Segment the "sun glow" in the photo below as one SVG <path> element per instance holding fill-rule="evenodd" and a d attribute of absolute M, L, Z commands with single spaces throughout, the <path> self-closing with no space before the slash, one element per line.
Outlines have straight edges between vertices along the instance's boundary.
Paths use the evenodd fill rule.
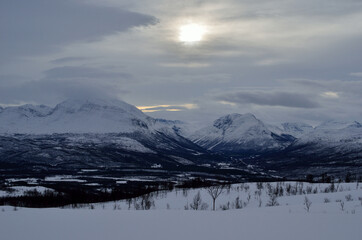
<path fill-rule="evenodd" d="M 203 40 L 203 37 L 206 32 L 206 27 L 202 25 L 193 23 L 185 25 L 184 25 L 180 27 L 179 32 L 179 40 L 180 42 L 189 43 L 193 43 L 198 42 Z"/>

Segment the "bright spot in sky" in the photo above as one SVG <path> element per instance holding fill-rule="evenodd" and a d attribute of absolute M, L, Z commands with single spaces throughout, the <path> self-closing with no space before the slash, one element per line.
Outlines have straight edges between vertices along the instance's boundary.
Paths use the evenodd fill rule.
<path fill-rule="evenodd" d="M 193 43 L 198 42 L 202 40 L 206 30 L 205 26 L 198 24 L 192 23 L 190 24 L 184 25 L 180 27 L 179 34 L 179 41 L 182 42 L 189 43 Z"/>
<path fill-rule="evenodd" d="M 329 91 L 330 92 L 324 92 L 320 95 L 327 98 L 339 98 L 339 94 L 337 92 L 333 92 Z"/>

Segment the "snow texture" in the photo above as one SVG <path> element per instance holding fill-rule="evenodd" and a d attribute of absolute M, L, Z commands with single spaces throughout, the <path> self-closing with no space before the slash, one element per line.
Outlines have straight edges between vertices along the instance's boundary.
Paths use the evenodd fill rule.
<path fill-rule="evenodd" d="M 179 190 L 176 196 L 176 191 L 155 198 L 156 209 L 144 211 L 127 210 L 126 202 L 97 203 L 93 209 L 88 208 L 74 209 L 60 209 L 56 208 L 42 209 L 15 208 L 8 206 L 0 207 L 0 227 L 2 239 L 35 239 L 40 240 L 75 239 L 79 240 L 106 239 L 126 239 L 141 240 L 145 239 L 166 240 L 202 239 L 213 240 L 226 239 L 230 240 L 249 239 L 301 240 L 308 239 L 328 240 L 351 239 L 360 239 L 362 232 L 361 224 L 362 220 L 362 207 L 358 198 L 362 193 L 362 189 L 354 183 L 338 185 L 338 192 L 321 193 L 331 185 L 327 184 L 305 184 L 302 187 L 299 183 L 292 182 L 288 183 L 279 183 L 285 188 L 289 183 L 292 187 L 299 185 L 299 189 L 305 190 L 310 187 L 319 189 L 317 194 L 306 194 L 278 197 L 279 206 L 269 207 L 258 207 L 258 201 L 253 193 L 257 190 L 255 183 L 233 185 L 230 191 L 224 190 L 223 195 L 217 199 L 217 203 L 224 205 L 228 199 L 233 199 L 237 196 L 241 197 L 243 201 L 247 201 L 249 192 L 251 196 L 248 204 L 241 209 L 234 209 L 226 211 L 213 211 L 175 210 L 185 203 L 186 197 L 189 205 L 196 192 L 200 191 L 202 200 L 210 203 L 211 199 L 203 189 L 188 190 L 188 198 Z M 306 195 L 312 203 L 309 213 L 305 210 L 304 199 Z M 265 195 L 267 186 L 265 183 L 261 196 Z M 343 211 L 340 207 L 340 201 L 344 201 L 345 205 Z M 172 210 L 165 210 L 167 202 Z M 352 200 L 346 200 L 349 193 Z M 272 183 L 271 187 L 275 187 L 278 183 Z M 326 197 L 330 202 L 324 203 Z"/>

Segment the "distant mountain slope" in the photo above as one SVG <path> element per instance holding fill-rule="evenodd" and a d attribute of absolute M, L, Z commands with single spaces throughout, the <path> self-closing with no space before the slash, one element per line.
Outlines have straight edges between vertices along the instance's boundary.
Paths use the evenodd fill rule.
<path fill-rule="evenodd" d="M 293 139 L 291 136 L 279 135 L 269 130 L 267 126 L 253 115 L 249 113 L 247 114 L 235 114 L 237 113 L 227 115 L 215 120 L 213 124 L 198 131 L 190 137 L 193 142 L 211 151 L 234 153 L 254 153 L 263 152 L 271 150 L 279 150 L 290 144 Z"/>
<path fill-rule="evenodd" d="M 302 123 L 284 123 L 279 127 L 264 123 L 252 114 L 228 114 L 216 120 L 211 124 L 190 135 L 185 122 L 153 118 L 148 116 L 134 106 L 119 100 L 91 99 L 74 99 L 62 102 L 53 108 L 42 105 L 38 106 L 28 105 L 0 108 L 0 167 L 10 166 L 16 170 L 19 166 L 65 169 L 102 166 L 126 168 L 150 168 L 154 165 L 167 169 L 184 169 L 193 170 L 206 166 L 211 171 L 225 167 L 231 169 L 245 169 L 247 164 L 253 165 L 255 169 L 273 170 L 282 175 L 296 176 L 308 172 L 341 172 L 354 168 L 357 172 L 362 170 L 362 125 L 358 122 L 347 122 L 327 121 L 315 127 Z"/>
<path fill-rule="evenodd" d="M 310 125 L 302 123 L 283 123 L 282 125 L 284 134 L 288 134 L 291 135 L 297 138 L 305 134 L 312 132 L 315 129 Z"/>
<path fill-rule="evenodd" d="M 198 165 L 214 163 L 216 161 L 229 161 L 228 156 L 216 156 L 181 135 L 183 123 L 179 121 L 173 121 L 151 118 L 132 105 L 119 100 L 87 99 L 83 100 L 67 100 L 53 107 L 27 105 L 16 107 L 6 107 L 0 113 L 0 164 L 11 164 L 27 166 L 49 166 L 66 169 L 103 166 L 129 168 L 150 168 L 155 164 L 167 169 L 193 165 L 196 169 Z"/>
<path fill-rule="evenodd" d="M 357 174 L 361 174 L 362 168 L 362 127 L 360 123 L 356 122 L 343 122 L 329 121 L 321 124 L 312 130 L 309 130 L 303 134 L 291 144 L 283 150 L 267 154 L 257 159 L 253 159 L 253 163 L 263 166 L 267 169 L 272 169 L 288 177 L 309 174 L 313 174 L 318 175 L 322 173 L 328 173 L 336 175 L 344 175 L 348 172 Z"/>
<path fill-rule="evenodd" d="M 18 107 L 9 107 L 4 109 L 0 114 L 0 132 L 5 133 L 19 133 L 40 134 L 63 133 L 99 133 L 122 132 L 130 132 L 137 131 L 144 129 L 152 128 L 153 124 L 148 117 L 135 107 L 122 101 L 114 100 L 86 99 L 88 100 L 68 100 L 58 104 L 55 108 L 51 108 L 43 106 L 38 106 L 26 105 Z"/>
<path fill-rule="evenodd" d="M 330 147 L 335 146 L 340 146 L 344 148 L 349 147 L 346 145 L 350 145 L 352 147 L 356 145 L 358 146 L 362 144 L 362 125 L 358 122 L 343 122 L 329 121 L 321 124 L 311 131 L 307 132 L 299 137 L 293 145 L 304 145 L 313 144 L 316 146 L 326 146 Z"/>

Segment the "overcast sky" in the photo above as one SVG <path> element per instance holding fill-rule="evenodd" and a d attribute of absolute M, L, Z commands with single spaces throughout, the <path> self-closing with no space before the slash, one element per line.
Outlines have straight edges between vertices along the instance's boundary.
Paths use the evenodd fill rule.
<path fill-rule="evenodd" d="M 314 124 L 329 119 L 362 121 L 362 0 L 306 0 L 302 1 L 268 0 L 234 0 L 212 1 L 193 0 L 183 1 L 155 0 L 0 0 L 0 104 L 5 106 L 27 103 L 53 105 L 68 98 L 79 97 L 109 97 L 121 99 L 142 109 L 152 116 L 196 122 L 201 121 L 211 121 L 224 114 L 253 112 L 258 118 L 273 123 L 288 121 L 301 121 Z M 179 40 L 180 28 L 188 24 L 201 25 L 205 31 L 201 41 L 191 44 Z"/>

